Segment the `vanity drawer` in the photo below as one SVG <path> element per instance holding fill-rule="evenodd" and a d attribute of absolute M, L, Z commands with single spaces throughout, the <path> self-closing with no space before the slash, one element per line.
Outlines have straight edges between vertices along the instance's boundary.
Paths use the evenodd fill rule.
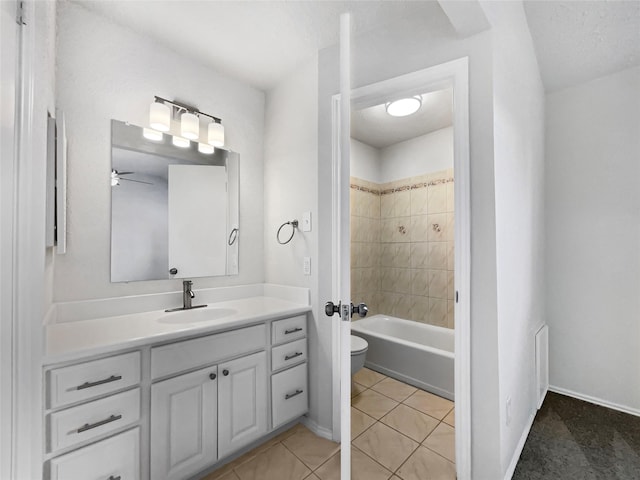
<path fill-rule="evenodd" d="M 214 363 L 221 360 L 257 350 L 265 347 L 267 337 L 265 323 L 254 326 L 235 330 L 152 348 L 151 353 L 151 365 L 152 379 L 155 379 Z"/>
<path fill-rule="evenodd" d="M 136 480 L 140 479 L 140 459 L 139 428 L 135 428 L 64 455 L 55 458 L 50 461 L 50 480 L 72 480 L 103 479 Z"/>
<path fill-rule="evenodd" d="M 308 411 L 307 362 L 276 374 L 272 376 L 272 411 L 273 429 L 281 425 L 302 415 Z"/>
<path fill-rule="evenodd" d="M 140 419 L 140 387 L 136 389 L 120 393 L 61 411 L 49 414 L 49 451 L 55 451 L 96 437 L 134 423 Z"/>
<path fill-rule="evenodd" d="M 307 342 L 306 338 L 305 338 L 272 348 L 272 372 L 288 366 L 295 365 L 307 359 Z"/>
<path fill-rule="evenodd" d="M 92 398 L 138 384 L 140 380 L 140 351 L 130 353 L 51 370 L 48 375 L 48 391 L 49 407 L 53 408 Z"/>
<path fill-rule="evenodd" d="M 272 344 L 275 345 L 282 343 L 287 342 L 301 338 L 306 337 L 306 314 L 294 317 L 280 320 L 272 322 Z"/>

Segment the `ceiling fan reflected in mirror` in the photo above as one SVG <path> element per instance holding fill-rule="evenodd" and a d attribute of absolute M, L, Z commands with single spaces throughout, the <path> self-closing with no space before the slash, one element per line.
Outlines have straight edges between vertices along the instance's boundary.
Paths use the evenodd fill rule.
<path fill-rule="evenodd" d="M 151 185 L 154 183 L 144 181 L 136 180 L 129 178 L 124 178 L 121 176 L 134 174 L 137 172 L 120 172 L 114 169 L 112 169 L 110 178 L 112 187 L 120 185 L 120 181 L 126 181 L 145 184 Z"/>

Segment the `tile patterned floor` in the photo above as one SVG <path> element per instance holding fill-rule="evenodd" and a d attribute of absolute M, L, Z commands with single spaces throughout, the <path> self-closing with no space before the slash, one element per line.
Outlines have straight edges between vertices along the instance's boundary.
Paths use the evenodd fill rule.
<path fill-rule="evenodd" d="M 364 368 L 355 375 L 352 390 L 351 422 L 352 426 L 352 480 L 455 480 L 454 433 L 454 403 L 368 369 Z M 200 480 L 340 480 L 340 448 L 338 444 L 316 436 L 302 425 L 298 424 Z"/>

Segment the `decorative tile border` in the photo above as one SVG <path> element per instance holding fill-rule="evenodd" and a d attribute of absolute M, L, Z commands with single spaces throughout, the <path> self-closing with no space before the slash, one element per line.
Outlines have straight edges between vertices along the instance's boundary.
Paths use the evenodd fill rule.
<path fill-rule="evenodd" d="M 350 186 L 351 189 L 375 195 L 385 195 L 403 191 L 418 189 L 442 184 L 453 183 L 454 179 L 451 177 L 448 178 L 433 180 L 426 182 L 421 182 L 413 184 L 409 184 L 383 190 L 375 189 L 351 183 Z"/>
<path fill-rule="evenodd" d="M 376 190 L 366 187 L 355 184 L 350 184 L 350 188 L 355 190 L 373 194 L 376 195 L 381 195 L 380 190 Z"/>

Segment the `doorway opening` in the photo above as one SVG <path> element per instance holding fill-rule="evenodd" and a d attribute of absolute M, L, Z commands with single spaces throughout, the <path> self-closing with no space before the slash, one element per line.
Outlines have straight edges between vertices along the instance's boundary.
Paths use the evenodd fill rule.
<path fill-rule="evenodd" d="M 383 466 L 394 473 L 414 455 L 436 454 L 450 462 L 445 467 L 460 479 L 470 478 L 470 246 L 468 111 L 468 60 L 464 58 L 352 90 L 350 203 L 339 207 L 341 214 L 351 218 L 351 298 L 354 303 L 364 302 L 369 306 L 371 317 L 353 322 L 351 332 L 369 342 L 365 367 L 354 375 L 352 409 L 354 446 L 367 450 L 367 435 L 388 435 L 391 443 L 406 445 L 407 458 L 384 458 Z M 390 102 L 402 98 L 418 98 L 422 109 L 391 126 L 387 117 Z M 450 437 L 449 450 L 441 452 L 428 437 L 437 430 L 438 436 Z M 334 133 L 339 127 L 339 95 L 334 100 Z M 380 463 L 385 453 L 384 449 L 379 452 L 363 452 Z M 421 429 L 399 429 L 399 424 L 413 424 L 421 424 Z M 420 353 L 415 343 L 429 344 Z M 426 358 L 438 349 L 442 355 Z"/>

